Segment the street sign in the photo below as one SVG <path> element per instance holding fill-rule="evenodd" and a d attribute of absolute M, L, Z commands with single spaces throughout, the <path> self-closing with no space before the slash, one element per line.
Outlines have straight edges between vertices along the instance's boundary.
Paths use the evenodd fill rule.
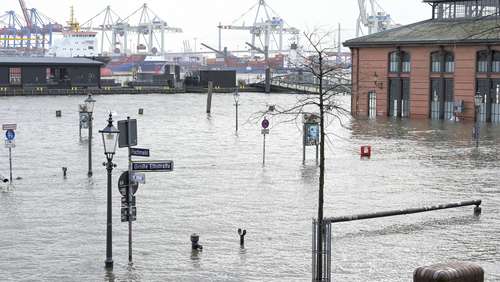
<path fill-rule="evenodd" d="M 267 129 L 269 126 L 269 122 L 265 117 L 261 124 L 262 128 Z"/>
<path fill-rule="evenodd" d="M 121 208 L 121 222 L 128 222 L 129 220 L 129 215 L 128 217 L 129 209 L 131 208 L 131 216 L 130 221 L 136 221 L 137 215 L 137 209 L 135 206 L 130 208 L 124 207 L 126 208 Z"/>
<path fill-rule="evenodd" d="M 146 175 L 143 173 L 133 172 L 132 175 L 132 182 L 138 184 L 145 184 L 146 182 Z"/>
<path fill-rule="evenodd" d="M 264 136 L 265 135 L 269 134 L 270 130 L 268 129 L 262 129 L 261 132 Z"/>
<path fill-rule="evenodd" d="M 150 151 L 149 149 L 131 148 L 130 150 L 130 154 L 133 156 L 148 157 L 150 156 Z"/>
<path fill-rule="evenodd" d="M 5 147 L 8 148 L 15 148 L 15 141 L 13 140 L 5 140 Z"/>
<path fill-rule="evenodd" d="M 129 181 L 129 176 L 128 171 L 126 171 L 122 173 L 119 179 L 118 184 L 119 191 L 122 196 L 126 196 L 127 194 L 128 187 Z M 131 188 L 133 196 L 136 193 L 138 189 L 138 184 L 136 183 L 132 183 Z"/>
<path fill-rule="evenodd" d="M 8 129 L 5 134 L 5 136 L 6 140 L 13 141 L 15 138 L 15 134 L 14 130 L 10 129 Z"/>
<path fill-rule="evenodd" d="M 124 208 L 122 207 L 136 206 L 136 197 L 134 196 L 132 196 L 132 200 L 129 204 L 127 197 L 122 197 L 121 200 L 121 207 Z"/>
<path fill-rule="evenodd" d="M 3 130 L 16 130 L 17 128 L 17 124 L 3 124 L 2 127 Z"/>
<path fill-rule="evenodd" d="M 128 120 L 124 120 L 118 121 L 118 130 L 120 131 L 119 138 L 119 148 L 136 146 L 137 144 L 137 120 L 133 119 L 126 119 Z M 130 142 L 129 139 L 129 134 L 130 136 Z M 129 130 L 129 126 L 130 128 L 130 133 Z M 130 127 L 129 125 L 130 122 Z"/>
<path fill-rule="evenodd" d="M 132 162 L 132 171 L 149 172 L 168 172 L 173 171 L 173 167 L 174 165 L 173 161 L 169 160 L 164 160 L 166 161 L 160 161 L 138 162 Z"/>

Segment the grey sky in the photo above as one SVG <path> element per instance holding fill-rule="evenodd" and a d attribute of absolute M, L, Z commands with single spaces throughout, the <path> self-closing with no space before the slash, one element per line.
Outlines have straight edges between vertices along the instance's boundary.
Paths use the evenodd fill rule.
<path fill-rule="evenodd" d="M 66 22 L 69 17 L 69 7 L 73 4 L 77 18 L 81 23 L 91 18 L 108 5 L 119 14 L 124 17 L 140 7 L 146 1 L 156 14 L 173 26 L 183 28 L 184 34 L 168 35 L 167 48 L 171 50 L 181 50 L 183 40 L 191 40 L 191 47 L 194 47 L 194 38 L 197 38 L 197 42 L 203 42 L 215 47 L 217 43 L 217 25 L 220 21 L 224 24 L 230 24 L 257 2 L 257 0 L 184 0 L 180 1 L 168 0 L 59 0 L 26 0 L 28 8 L 35 7 L 46 15 L 60 22 Z M 303 30 L 311 29 L 318 26 L 328 29 L 336 28 L 337 23 L 341 22 L 345 40 L 354 37 L 356 20 L 358 15 L 358 9 L 357 0 L 310 0 L 306 1 L 292 0 L 267 0 L 268 5 L 272 7 L 288 24 Z M 426 19 L 431 15 L 429 6 L 420 0 L 377 0 L 382 8 L 393 17 L 395 22 L 405 24 Z M 231 48 L 244 49 L 244 42 L 250 38 L 245 31 L 228 31 L 223 34 L 223 43 Z M 18 0 L 1 0 L 6 5 L 1 5 L 3 9 L 20 11 Z M 251 22 L 252 16 L 247 16 L 245 22 L 248 26 Z"/>

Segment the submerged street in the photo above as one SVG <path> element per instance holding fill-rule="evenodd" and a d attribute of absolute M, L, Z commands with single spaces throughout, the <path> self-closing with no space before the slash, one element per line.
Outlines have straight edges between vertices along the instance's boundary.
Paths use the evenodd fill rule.
<path fill-rule="evenodd" d="M 95 96 L 93 155 L 93 177 L 87 178 L 87 130 L 82 130 L 83 140 L 78 139 L 78 106 L 85 97 L 1 97 L 0 120 L 4 123 L 17 123 L 16 147 L 13 151 L 14 190 L 0 195 L 0 266 L 2 278 L 8 281 L 108 281 L 311 281 L 311 221 L 316 216 L 319 170 L 315 164 L 314 149 L 308 147 L 306 166 L 302 165 L 302 126 L 299 119 L 294 123 L 279 123 L 285 119 L 270 119 L 270 134 L 266 136 L 266 166 L 262 166 L 262 137 L 259 119 L 250 119 L 256 112 L 267 109 L 268 105 L 290 105 L 297 101 L 298 95 L 241 93 L 239 112 L 239 132 L 235 134 L 233 98 L 231 94 L 213 94 L 211 116 L 205 113 L 206 94 Z M 476 263 L 484 268 L 486 281 L 500 281 L 500 238 L 500 204 L 498 180 L 500 171 L 500 127 L 484 123 L 479 150 L 472 141 L 472 122 L 389 120 L 382 118 L 375 121 L 346 120 L 343 127 L 334 121 L 328 126 L 324 215 L 329 217 L 398 209 L 479 199 L 483 200 L 481 217 L 475 218 L 471 207 L 404 216 L 335 224 L 332 229 L 332 279 L 336 281 L 410 281 L 416 267 L 442 262 L 463 261 Z M 127 150 L 119 149 L 114 159 L 118 166 L 113 172 L 113 245 L 114 271 L 104 270 L 106 231 L 106 174 L 101 136 L 96 132 L 106 126 L 107 112 L 116 112 L 114 119 L 136 118 L 138 123 L 138 147 L 151 149 L 151 160 L 174 160 L 175 168 L 171 173 L 149 173 L 137 193 L 137 221 L 133 223 L 134 265 L 128 266 L 127 223 L 120 223 L 120 196 L 117 185 L 119 174 L 127 169 Z M 8 148 L 0 148 L 0 175 L 9 175 Z M 191 233 L 198 233 L 204 251 L 192 254 L 190 238 Z M 372 145 L 372 159 L 360 161 L 359 150 L 361 145 Z M 247 229 L 244 250 L 239 247 L 238 228 Z M 350 96 L 340 97 L 348 110 Z M 62 167 L 68 167 L 67 179 L 63 178 Z M 62 111 L 61 119 L 54 116 L 57 109 Z M 137 115 L 139 107 L 144 109 L 144 115 Z"/>

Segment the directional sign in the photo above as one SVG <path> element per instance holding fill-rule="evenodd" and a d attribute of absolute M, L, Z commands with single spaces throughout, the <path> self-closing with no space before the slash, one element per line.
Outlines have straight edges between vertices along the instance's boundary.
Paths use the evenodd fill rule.
<path fill-rule="evenodd" d="M 5 136 L 6 140 L 13 141 L 15 138 L 15 134 L 14 130 L 10 129 L 8 129 L 5 134 Z"/>
<path fill-rule="evenodd" d="M 131 148 L 130 149 L 130 154 L 133 156 L 149 157 L 150 155 L 150 151 L 149 149 Z"/>
<path fill-rule="evenodd" d="M 127 194 L 128 187 L 129 181 L 129 176 L 128 171 L 126 171 L 122 173 L 119 179 L 118 184 L 119 191 L 122 196 L 126 196 Z M 132 183 L 131 188 L 133 196 L 137 191 L 138 187 L 138 184 L 136 183 Z"/>
<path fill-rule="evenodd" d="M 17 124 L 3 124 L 2 127 L 3 130 L 16 130 L 17 128 Z"/>
<path fill-rule="evenodd" d="M 132 162 L 132 169 L 133 171 L 146 172 L 168 172 L 173 171 L 173 167 L 174 165 L 173 161 L 169 160 L 164 160 L 166 161 L 160 161 L 138 162 Z"/>

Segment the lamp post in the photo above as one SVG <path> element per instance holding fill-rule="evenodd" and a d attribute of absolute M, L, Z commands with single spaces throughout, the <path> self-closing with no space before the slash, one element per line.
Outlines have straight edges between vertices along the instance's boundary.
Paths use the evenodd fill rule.
<path fill-rule="evenodd" d="M 239 100 L 240 96 L 238 90 L 238 88 L 233 95 L 233 96 L 235 103 L 235 116 L 236 132 L 238 132 L 238 114 Z"/>
<path fill-rule="evenodd" d="M 112 161 L 115 153 L 118 140 L 119 132 L 116 127 L 113 126 L 112 113 L 109 114 L 108 125 L 104 129 L 99 131 L 102 135 L 104 147 L 104 153 L 106 157 L 107 162 L 103 163 L 106 167 L 107 171 L 107 218 L 106 241 L 106 254 L 105 267 L 109 269 L 113 269 L 112 248 L 112 192 L 111 188 L 112 182 L 112 172 L 114 165 Z"/>
<path fill-rule="evenodd" d="M 476 147 L 477 149 L 479 145 L 480 131 L 480 116 L 479 118 L 480 112 L 480 105 L 482 102 L 482 96 L 480 92 L 478 91 L 475 96 L 474 98 L 475 110 L 475 119 L 474 134 L 474 138 L 476 142 Z"/>
<path fill-rule="evenodd" d="M 96 101 L 97 100 L 93 99 L 91 94 L 89 94 L 87 98 L 86 98 L 84 102 L 85 104 L 85 108 L 87 115 L 88 113 L 89 124 L 89 128 L 88 135 L 89 133 L 88 142 L 88 177 L 90 177 L 93 175 L 92 170 L 92 140 L 93 136 L 92 132 L 93 122 L 93 113 L 94 105 Z"/>

